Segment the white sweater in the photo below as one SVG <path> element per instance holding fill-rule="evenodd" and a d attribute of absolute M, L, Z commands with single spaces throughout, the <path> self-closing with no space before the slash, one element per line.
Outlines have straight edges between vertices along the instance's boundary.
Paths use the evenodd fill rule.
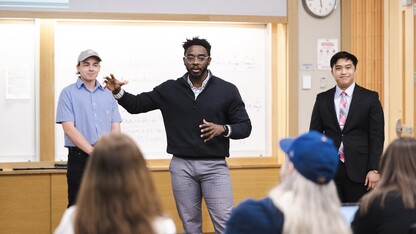
<path fill-rule="evenodd" d="M 76 206 L 70 206 L 65 212 L 58 227 L 55 229 L 54 234 L 74 234 L 74 220 L 76 212 Z M 171 219 L 167 217 L 159 217 L 153 222 L 153 226 L 157 234 L 175 234 L 176 232 L 176 227 L 172 219 Z"/>

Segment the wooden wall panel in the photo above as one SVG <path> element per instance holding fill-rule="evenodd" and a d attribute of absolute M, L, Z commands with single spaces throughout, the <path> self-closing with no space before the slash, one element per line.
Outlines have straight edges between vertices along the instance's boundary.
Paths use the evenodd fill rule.
<path fill-rule="evenodd" d="M 381 103 L 384 104 L 384 19 L 384 5 L 383 1 L 377 0 L 368 0 L 364 1 L 360 0 L 353 0 L 349 1 L 342 1 L 341 3 L 342 11 L 341 22 L 342 28 L 341 37 L 341 49 L 346 50 L 356 55 L 359 61 L 357 67 L 356 82 L 360 85 L 371 90 L 377 91 L 379 93 Z"/>
<path fill-rule="evenodd" d="M 414 45 L 413 54 L 415 57 L 416 53 L 416 37 L 414 34 L 413 41 L 413 47 Z M 413 16 L 413 32 L 415 35 L 416 29 L 416 16 Z M 414 58 L 413 57 L 414 61 L 413 65 L 414 77 L 416 74 L 416 59 Z M 414 111 L 413 116 L 416 116 L 416 102 L 414 102 L 413 105 Z M 416 82 L 414 82 L 413 89 L 414 94 L 416 94 Z M 414 118 L 413 126 L 415 126 L 416 128 L 416 118 Z M 414 4 L 416 4 L 416 0 L 414 0 Z M 415 136 L 416 136 L 416 131 L 415 134 L 414 132 Z"/>
<path fill-rule="evenodd" d="M 67 185 L 66 176 L 65 172 L 60 174 L 52 174 L 51 177 L 51 234 L 59 224 L 61 220 L 62 216 L 64 212 L 67 207 Z"/>
<path fill-rule="evenodd" d="M 369 0 L 365 1 L 357 0 L 352 0 L 348 1 L 342 1 L 342 45 L 346 50 L 350 50 L 358 56 L 359 61 L 357 73 L 357 82 L 365 87 L 379 92 L 381 101 L 384 109 L 386 136 L 385 147 L 394 139 L 397 138 L 396 129 L 396 120 L 401 119 L 402 125 L 407 128 L 414 127 L 415 121 L 414 116 L 416 107 L 414 95 L 415 91 L 414 78 L 415 65 L 414 64 L 414 12 L 413 5 L 404 4 L 404 1 L 394 0 Z M 406 135 L 415 136 L 415 132 Z"/>
<path fill-rule="evenodd" d="M 40 233 L 44 234 L 53 233 L 60 221 L 67 205 L 67 193 L 66 174 L 65 170 L 54 171 L 14 171 L 0 172 L 0 186 L 4 192 L 0 193 L 0 233 L 17 233 L 21 234 L 30 233 Z M 258 199 L 266 196 L 270 189 L 278 183 L 279 178 L 279 166 L 276 164 L 253 166 L 231 166 L 230 170 L 234 193 L 234 204 L 237 205 L 242 201 L 248 198 Z M 161 199 L 162 204 L 166 213 L 172 217 L 177 227 L 177 232 L 183 232 L 183 228 L 179 218 L 173 196 L 168 168 L 164 167 L 151 168 L 151 173 L 158 193 Z M 204 233 L 213 233 L 214 231 L 207 209 L 203 202 L 202 212 Z"/>
<path fill-rule="evenodd" d="M 0 176 L 0 186 L 1 190 L 0 195 L 0 233 L 16 233 L 21 234 L 46 233 L 50 233 L 51 226 L 50 217 L 51 213 L 50 206 L 50 174 L 35 174 L 30 176 L 24 175 L 4 175 Z"/>

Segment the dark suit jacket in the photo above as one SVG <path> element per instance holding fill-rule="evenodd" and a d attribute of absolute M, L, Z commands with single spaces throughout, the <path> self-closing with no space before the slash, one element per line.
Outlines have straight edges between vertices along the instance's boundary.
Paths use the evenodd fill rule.
<path fill-rule="evenodd" d="M 336 147 L 338 149 L 342 140 L 344 145 L 345 163 L 347 174 L 352 181 L 360 183 L 364 183 L 368 171 L 373 170 L 378 170 L 380 157 L 383 151 L 384 139 L 384 116 L 378 93 L 361 87 L 356 84 L 353 93 L 346 122 L 343 130 L 340 129 L 334 103 L 335 87 L 317 95 L 316 101 L 313 109 L 310 126 L 310 130 L 316 130 L 322 132 L 333 140 Z"/>

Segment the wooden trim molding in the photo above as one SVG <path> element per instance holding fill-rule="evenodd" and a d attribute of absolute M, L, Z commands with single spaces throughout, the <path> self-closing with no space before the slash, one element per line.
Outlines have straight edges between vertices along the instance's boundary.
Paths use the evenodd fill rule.
<path fill-rule="evenodd" d="M 265 16 L 243 15 L 210 15 L 188 14 L 167 14 L 123 13 L 113 13 L 69 12 L 39 11 L 22 11 L 2 10 L 0 13 L 0 18 L 27 18 L 60 19 L 82 19 L 117 20 L 139 20 L 150 21 L 154 20 L 171 21 L 205 21 L 228 22 L 259 22 L 282 23 L 288 23 L 287 17 L 279 16 Z"/>
<path fill-rule="evenodd" d="M 40 161 L 55 161 L 55 122 L 54 109 L 55 105 L 54 100 L 54 29 L 55 20 L 41 19 L 39 21 L 40 32 L 39 63 L 39 109 L 40 123 L 39 127 Z"/>

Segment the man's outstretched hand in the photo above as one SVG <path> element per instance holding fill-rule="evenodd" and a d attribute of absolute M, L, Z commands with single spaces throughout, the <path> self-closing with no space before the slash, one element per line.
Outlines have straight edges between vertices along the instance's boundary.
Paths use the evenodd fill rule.
<path fill-rule="evenodd" d="M 109 74 L 111 75 L 104 77 L 105 88 L 109 89 L 114 94 L 116 94 L 120 92 L 121 86 L 122 86 L 128 83 L 128 81 L 120 81 L 115 78 L 113 74 Z"/>

